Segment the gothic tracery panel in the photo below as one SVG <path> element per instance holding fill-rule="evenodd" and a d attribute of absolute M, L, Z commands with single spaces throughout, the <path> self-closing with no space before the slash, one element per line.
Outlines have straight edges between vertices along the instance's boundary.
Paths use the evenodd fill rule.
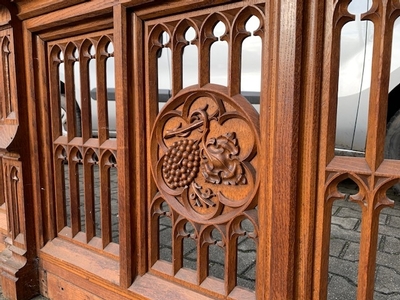
<path fill-rule="evenodd" d="M 58 237 L 72 239 L 84 245 L 89 245 L 101 250 L 105 249 L 114 256 L 118 256 L 119 227 L 118 206 L 118 174 L 117 161 L 116 118 L 113 39 L 112 31 L 108 31 L 57 41 L 49 43 L 50 87 L 52 118 L 52 127 L 54 166 L 55 173 L 54 178 L 56 195 L 55 204 Z"/>
<path fill-rule="evenodd" d="M 337 155 L 334 151 L 335 144 L 334 137 L 336 122 L 332 121 L 337 117 L 339 74 L 339 59 L 334 59 L 328 63 L 324 71 L 322 103 L 322 131 L 320 137 L 328 137 L 320 150 L 321 154 L 321 167 L 318 205 L 320 209 L 317 223 L 322 225 L 317 228 L 316 257 L 329 247 L 329 232 L 331 225 L 332 204 L 335 200 L 350 201 L 357 203 L 361 221 L 359 245 L 356 251 L 358 258 L 358 277 L 354 279 L 356 287 L 354 294 L 358 298 L 368 298 L 373 295 L 380 296 L 378 291 L 374 290 L 374 282 L 376 278 L 375 268 L 376 264 L 380 214 L 383 209 L 392 207 L 396 204 L 388 195 L 391 188 L 399 182 L 399 161 L 385 159 L 384 152 L 386 129 L 386 117 L 388 113 L 388 97 L 389 89 L 391 49 L 393 43 L 393 31 L 396 19 L 400 17 L 400 9 L 399 2 L 391 0 L 385 1 L 376 0 L 367 2 L 365 0 L 360 20 L 369 22 L 368 26 L 373 27 L 373 33 L 369 37 L 369 62 L 366 58 L 363 67 L 373 80 L 367 80 L 369 96 L 365 100 L 368 104 L 360 104 L 368 109 L 368 116 L 364 117 L 366 125 L 365 157 L 346 157 Z M 346 24 L 350 24 L 357 17 L 351 12 L 350 1 L 338 1 L 327 5 L 327 31 L 332 37 L 327 46 L 328 55 L 326 62 L 337 54 L 340 49 L 340 37 Z M 316 259 L 316 267 L 319 271 L 315 279 L 317 290 L 322 286 L 319 293 L 325 296 L 327 286 L 323 283 L 326 278 L 328 271 L 329 253 L 322 253 L 321 257 Z M 357 190 L 343 192 L 338 189 L 338 183 L 349 179 L 357 186 Z M 335 270 L 329 269 L 334 275 Z"/>
<path fill-rule="evenodd" d="M 16 79 L 15 60 L 14 43 L 14 39 L 13 30 L 10 28 L 5 28 L 0 31 L 0 91 L 1 89 L 0 98 L 0 147 L 4 149 L 7 148 L 14 138 L 18 127 L 18 117 L 17 100 Z"/>
<path fill-rule="evenodd" d="M 251 269 L 252 265 L 239 268 L 239 237 L 245 236 L 255 241 L 249 253 L 255 253 L 257 245 L 258 223 L 257 213 L 260 163 L 259 114 L 245 94 L 240 94 L 248 78 L 246 73 L 242 71 L 243 41 L 254 35 L 261 35 L 264 17 L 263 6 L 243 6 L 231 5 L 229 10 L 210 14 L 207 10 L 148 23 L 148 76 L 149 101 L 159 100 L 160 111 L 154 121 L 150 135 L 149 156 L 152 178 L 156 186 L 150 205 L 151 246 L 150 262 L 152 272 L 172 275 L 171 280 L 184 280 L 202 291 L 228 295 L 235 290 L 250 298 L 254 297 L 254 283 L 240 284 L 251 291 L 238 287 L 239 269 Z M 163 103 L 162 90 L 169 87 L 171 96 L 167 103 Z M 258 21 L 251 31 L 246 30 L 246 24 L 250 19 Z M 214 45 L 222 42 L 227 51 L 220 52 Z M 259 64 L 261 52 L 252 55 Z M 223 67 L 222 59 L 228 63 L 227 67 Z M 259 91 L 251 91 L 258 96 Z M 170 241 L 170 245 L 165 244 L 165 240 Z M 260 75 L 255 79 L 261 82 Z M 244 223 L 252 225 L 245 228 Z M 189 80 L 193 85 L 188 86 Z M 150 107 L 157 107 L 150 103 Z"/>

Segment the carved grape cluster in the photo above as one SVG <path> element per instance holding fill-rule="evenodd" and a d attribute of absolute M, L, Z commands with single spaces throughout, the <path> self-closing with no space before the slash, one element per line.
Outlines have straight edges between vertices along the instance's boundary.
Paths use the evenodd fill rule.
<path fill-rule="evenodd" d="M 194 140 L 188 139 L 183 139 L 172 144 L 165 154 L 162 169 L 164 179 L 168 186 L 173 189 L 181 187 L 187 187 L 194 179 L 198 174 L 200 162 L 200 152 L 198 143 Z"/>

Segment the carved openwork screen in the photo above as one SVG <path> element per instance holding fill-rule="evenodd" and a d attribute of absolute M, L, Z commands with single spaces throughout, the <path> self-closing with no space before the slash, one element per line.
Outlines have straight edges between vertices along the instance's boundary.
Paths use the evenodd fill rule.
<path fill-rule="evenodd" d="M 7 147 L 11 144 L 14 139 L 18 128 L 19 122 L 17 95 L 16 60 L 16 53 L 14 45 L 14 34 L 13 29 L 9 24 L 11 20 L 11 16 L 8 10 L 2 5 L 0 5 L 0 151 L 0 189 L 0 201 L 1 229 L 9 234 L 9 240 L 7 242 L 23 249 L 26 249 L 25 222 L 23 218 L 24 210 L 24 198 L 23 189 L 22 166 L 18 154 L 7 152 Z"/>
<path fill-rule="evenodd" d="M 384 159 L 384 153 L 391 59 L 392 55 L 399 55 L 399 49 L 392 50 L 394 24 L 400 15 L 400 2 L 395 0 L 383 1 L 374 0 L 361 14 L 361 19 L 369 22 L 369 26 L 373 26 L 373 33 L 372 64 L 366 64 L 371 70 L 370 89 L 365 157 L 345 157 L 335 155 L 334 150 L 335 143 L 334 138 L 336 120 L 339 67 L 340 39 L 342 28 L 345 24 L 354 20 L 355 16 L 350 12 L 349 1 L 327 1 L 325 32 L 326 39 L 325 48 L 326 53 L 324 70 L 323 87 L 322 123 L 320 139 L 320 170 L 318 199 L 315 266 L 318 271 L 314 279 L 316 298 L 326 298 L 329 255 L 329 241 L 332 207 L 333 202 L 337 200 L 344 201 L 351 200 L 359 205 L 361 218 L 361 233 L 357 251 L 359 254 L 357 288 L 357 299 L 370 299 L 374 293 L 375 268 L 377 253 L 379 221 L 381 209 L 395 205 L 387 191 L 399 182 L 400 174 L 400 161 Z M 357 186 L 354 193 L 344 194 L 338 188 L 339 184 L 347 179 L 351 179 Z"/>
<path fill-rule="evenodd" d="M 15 135 L 17 129 L 18 121 L 17 93 L 16 86 L 14 40 L 13 29 L 7 25 L 10 17 L 7 10 L 2 6 L 0 6 L 0 87 L 0 147 L 4 149 L 11 143 Z"/>
<path fill-rule="evenodd" d="M 114 86 L 113 36 L 111 32 L 106 31 L 87 36 L 77 37 L 66 40 L 50 42 L 48 46 L 50 73 L 50 86 L 54 166 L 55 200 L 56 219 L 58 236 L 72 240 L 79 243 L 91 245 L 98 250 L 105 250 L 114 255 L 118 255 L 119 226 L 117 188 L 118 177 L 117 162 L 116 125 Z"/>
<path fill-rule="evenodd" d="M 258 37 L 264 26 L 264 5 L 247 6 L 239 5 L 228 5 L 221 9 L 207 10 L 146 22 L 147 83 L 148 119 L 151 126 L 149 149 L 149 163 L 152 185 L 149 192 L 150 272 L 186 285 L 209 295 L 230 295 L 234 297 L 254 297 L 255 255 L 258 243 L 257 194 L 260 181 L 259 171 L 260 167 L 259 116 L 257 111 L 241 92 L 249 75 L 243 72 L 245 51 L 244 46 L 249 38 L 262 39 Z M 161 92 L 164 88 L 171 88 L 171 97 L 166 104 L 157 105 Z M 245 252 L 253 257 L 252 264 L 243 266 L 242 256 Z M 259 90 L 261 78 L 260 73 L 252 79 Z M 252 55 L 257 63 L 255 69 L 259 69 L 260 51 Z M 246 280 L 245 270 L 253 270 L 253 280 Z M 257 27 L 249 27 L 250 20 L 256 20 Z M 158 114 L 158 107 L 162 107 Z"/>
<path fill-rule="evenodd" d="M 4 85 L 1 87 L 2 91 L 0 98 L 1 107 L 0 114 L 0 124 L 16 124 L 16 119 L 17 117 L 16 112 L 15 75 L 14 54 L 13 50 L 14 46 L 13 43 L 13 38 L 12 29 L 6 29 L 0 31 L 0 44 L 1 48 L 0 57 L 0 65 L 1 69 L 0 76 L 0 81 Z"/>

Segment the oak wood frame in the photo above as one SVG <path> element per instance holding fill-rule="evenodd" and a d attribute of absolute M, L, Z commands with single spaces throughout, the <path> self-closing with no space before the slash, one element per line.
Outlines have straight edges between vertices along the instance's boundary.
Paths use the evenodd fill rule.
<path fill-rule="evenodd" d="M 142 137 L 148 137 L 156 116 L 145 112 L 157 110 L 140 99 L 152 98 L 142 74 L 148 72 L 145 54 L 145 22 L 156 18 L 206 8 L 212 11 L 214 5 L 223 10 L 230 7 L 229 1 L 173 1 L 157 4 L 152 1 L 56 1 L 45 0 L 29 1 L 15 0 L 16 5 L 6 4 L 14 19 L 17 15 L 24 22 L 12 24 L 15 29 L 22 27 L 23 46 L 17 52 L 25 68 L 17 68 L 18 85 L 23 86 L 26 72 L 26 91 L 18 90 L 18 106 L 22 122 L 20 126 L 28 134 L 20 134 L 20 139 L 29 138 L 29 146 L 24 151 L 17 143 L 1 148 L 2 161 L 12 150 L 19 154 L 24 168 L 24 204 L 33 209 L 19 217 L 36 225 L 27 229 L 31 234 L 26 246 L 29 251 L 28 260 L 32 262 L 36 251 L 41 263 L 41 275 L 50 285 L 43 284 L 41 292 L 58 295 L 53 283 L 59 280 L 68 285 L 69 290 L 86 294 L 81 289 L 111 297 L 116 294 L 122 298 L 141 297 L 159 298 L 176 289 L 163 280 L 149 273 L 148 245 L 140 244 L 148 236 L 146 215 L 148 208 L 146 201 L 131 201 L 146 198 L 156 189 L 146 166 L 139 158 L 149 149 Z M 338 67 L 338 50 L 341 26 L 353 17 L 347 12 L 348 1 L 308 1 L 274 0 L 265 2 L 265 13 L 263 37 L 264 54 L 262 67 L 263 77 L 261 94 L 260 131 L 262 168 L 260 177 L 268 179 L 259 184 L 259 236 L 257 258 L 256 296 L 260 299 L 326 299 L 327 290 L 328 254 L 331 205 L 333 200 L 343 198 L 335 186 L 348 176 L 360 186 L 360 193 L 352 198 L 363 207 L 361 247 L 368 250 L 367 254 L 360 257 L 358 299 L 368 299 L 372 297 L 379 210 L 392 204 L 383 192 L 400 178 L 398 162 L 383 160 L 383 145 L 386 105 L 383 99 L 387 96 L 392 25 L 400 13 L 400 8 L 395 1 L 374 0 L 374 7 L 362 17 L 371 20 L 375 26 L 373 72 L 380 80 L 372 81 L 366 158 L 337 157 L 334 153 Z M 69 257 L 75 252 L 86 258 L 94 255 L 92 250 L 57 238 L 54 198 L 52 139 L 49 133 L 48 126 L 56 109 L 50 105 L 47 53 L 47 43 L 53 40 L 111 29 L 116 46 L 115 53 L 116 81 L 122 83 L 116 91 L 119 138 L 117 140 L 118 158 L 119 172 L 120 238 L 119 253 L 111 256 L 95 253 L 95 258 L 77 263 Z M 20 295 L 22 286 L 2 285 L 10 296 Z M 158 283 L 164 293 L 155 290 L 148 282 Z M 177 293 L 189 293 L 181 281 L 182 287 L 176 288 Z M 260 1 L 247 0 L 242 4 L 253 5 Z M 28 268 L 35 274 L 36 266 L 28 263 Z M 224 298 L 221 294 L 210 292 L 209 296 Z M 92 281 L 82 283 L 81 279 L 88 276 Z M 173 87 L 173 94 L 180 89 L 179 84 Z M 135 119 L 139 126 L 133 126 L 131 119 Z M 0 190 L 4 195 L 6 183 Z M 5 180 L 2 171 L 0 179 Z"/>

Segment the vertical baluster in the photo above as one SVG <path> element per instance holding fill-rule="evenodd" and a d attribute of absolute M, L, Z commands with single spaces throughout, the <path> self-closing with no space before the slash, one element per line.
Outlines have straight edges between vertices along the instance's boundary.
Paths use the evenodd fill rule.
<path fill-rule="evenodd" d="M 101 226 L 101 232 L 102 244 L 105 248 L 111 241 L 111 209 L 110 204 L 111 206 L 110 199 L 110 179 L 111 153 L 107 151 L 105 154 L 104 152 L 101 159 L 100 174 L 100 192 Z"/>
<path fill-rule="evenodd" d="M 80 189 L 79 166 L 82 157 L 78 149 L 74 148 L 70 153 L 69 164 L 69 181 L 70 203 L 71 224 L 72 238 L 81 230 L 80 207 Z"/>
<path fill-rule="evenodd" d="M 94 187 L 94 175 L 95 169 L 94 167 L 98 165 L 98 159 L 96 153 L 93 151 L 87 151 L 86 158 L 83 165 L 84 181 L 83 180 L 84 186 L 84 193 L 85 197 L 84 200 L 85 214 L 85 218 L 86 238 L 88 243 L 96 234 L 95 209 L 95 202 L 94 198 L 95 196 L 94 189 L 98 187 Z"/>
<path fill-rule="evenodd" d="M 100 144 L 104 143 L 109 137 L 108 124 L 108 113 L 107 102 L 106 69 L 106 59 L 108 58 L 108 54 L 106 50 L 106 46 L 110 41 L 107 36 L 103 36 L 99 41 L 97 45 L 96 54 L 96 61 L 97 83 L 97 104 L 98 126 L 98 136 Z"/>
<path fill-rule="evenodd" d="M 58 146 L 55 151 L 54 150 L 56 159 L 54 161 L 54 174 L 55 198 L 56 220 L 56 232 L 60 232 L 67 224 L 66 215 L 66 199 L 65 195 L 66 191 L 65 174 L 65 165 L 68 161 L 66 154 L 66 150 L 62 146 Z"/>
<path fill-rule="evenodd" d="M 94 78 L 90 78 L 89 69 L 89 63 L 93 58 L 90 53 L 90 47 L 93 46 L 90 40 L 86 40 L 82 42 L 80 54 L 80 87 L 81 93 L 80 97 L 81 111 L 82 129 L 82 133 L 83 141 L 87 141 L 88 139 L 92 137 L 92 131 L 91 108 L 90 82 Z"/>

